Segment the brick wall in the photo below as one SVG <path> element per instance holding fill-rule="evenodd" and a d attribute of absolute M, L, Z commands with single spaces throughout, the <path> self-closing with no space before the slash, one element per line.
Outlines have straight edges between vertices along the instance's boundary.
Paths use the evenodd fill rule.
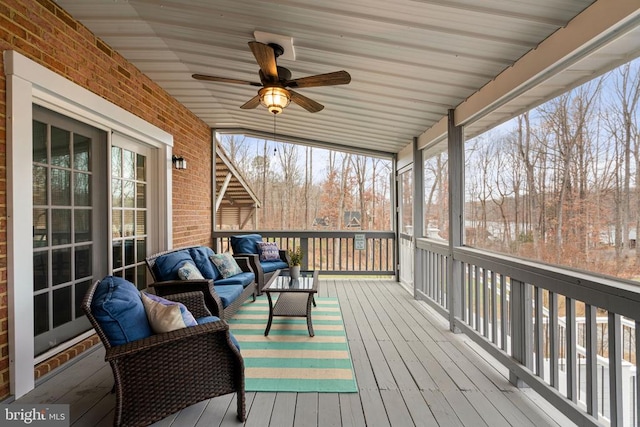
<path fill-rule="evenodd" d="M 189 168 L 186 172 L 173 170 L 173 225 L 174 247 L 189 244 L 211 244 L 211 213 L 212 209 L 211 190 L 211 129 L 127 61 L 68 14 L 52 0 L 3 0 L 0 4 L 0 51 L 14 50 L 166 131 L 174 136 L 174 152 L 185 157 Z M 3 65 L 0 60 L 0 400 L 9 394 L 7 275 L 6 132 L 6 82 Z M 56 361 L 48 361 L 41 365 L 52 366 Z M 67 360 L 67 356 L 60 355 L 57 361 Z"/>

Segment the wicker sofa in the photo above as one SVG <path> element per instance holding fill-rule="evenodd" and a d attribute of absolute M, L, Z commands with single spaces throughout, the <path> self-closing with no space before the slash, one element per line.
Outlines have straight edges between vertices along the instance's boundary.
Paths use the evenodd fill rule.
<path fill-rule="evenodd" d="M 115 382 L 116 404 L 114 415 L 114 426 L 142 426 L 151 424 L 200 401 L 231 393 L 237 393 L 237 419 L 245 421 L 244 362 L 237 343 L 231 334 L 227 323 L 212 315 L 206 307 L 201 291 L 175 295 L 176 299 L 184 304 L 198 324 L 156 334 L 146 315 L 141 295 L 134 285 L 122 278 L 108 276 L 92 285 L 85 296 L 81 306 L 102 342 L 106 350 L 105 360 L 110 364 Z"/>
<path fill-rule="evenodd" d="M 239 258 L 247 258 L 251 267 L 255 273 L 258 293 L 259 294 L 267 281 L 273 276 L 277 270 L 284 270 L 289 268 L 289 261 L 287 251 L 279 249 L 279 259 L 269 260 L 261 260 L 258 244 L 264 243 L 263 238 L 260 234 L 245 234 L 232 236 L 231 235 L 230 242 L 234 257 Z"/>
<path fill-rule="evenodd" d="M 210 248 L 203 246 L 189 246 L 170 250 L 157 253 L 146 258 L 146 263 L 154 281 L 149 285 L 157 295 L 166 297 L 184 292 L 199 291 L 203 293 L 207 307 L 213 314 L 223 319 L 229 319 L 249 297 L 256 298 L 257 290 L 255 275 L 249 263 L 248 259 L 240 257 L 234 258 L 242 270 L 240 274 L 224 279 L 210 259 L 215 254 Z M 178 274 L 178 269 L 186 262 L 195 265 L 204 279 L 181 280 Z"/>

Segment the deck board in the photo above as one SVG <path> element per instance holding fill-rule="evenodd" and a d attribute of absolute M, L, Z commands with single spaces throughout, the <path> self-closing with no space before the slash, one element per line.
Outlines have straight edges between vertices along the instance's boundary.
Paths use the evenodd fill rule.
<path fill-rule="evenodd" d="M 343 279 L 322 276 L 319 297 L 337 297 L 340 303 L 358 386 L 359 393 L 262 393 L 250 392 L 246 394 L 247 420 L 244 425 L 248 427 L 364 427 L 411 426 L 444 427 L 573 426 L 570 421 L 530 389 L 518 389 L 508 382 L 508 372 L 468 337 L 450 332 L 447 321 L 424 303 L 414 300 L 404 287 L 390 280 L 356 278 Z M 113 382 L 110 366 L 104 362 L 104 348 L 99 348 L 46 378 L 35 390 L 18 400 L 19 403 L 65 403 L 71 406 L 71 425 L 75 427 L 113 425 L 115 396 L 110 392 Z M 156 423 L 154 427 L 240 426 L 236 416 L 236 399 L 234 395 L 226 395 L 198 403 Z"/>

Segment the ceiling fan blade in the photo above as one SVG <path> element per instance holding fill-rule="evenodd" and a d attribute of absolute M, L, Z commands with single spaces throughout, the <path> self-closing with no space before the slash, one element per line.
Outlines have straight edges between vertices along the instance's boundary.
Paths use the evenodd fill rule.
<path fill-rule="evenodd" d="M 240 107 L 242 109 L 253 109 L 257 108 L 260 104 L 260 99 L 259 95 L 256 95 Z"/>
<path fill-rule="evenodd" d="M 308 111 L 313 113 L 321 111 L 324 107 L 323 105 L 311 99 L 296 92 L 289 90 L 290 96 L 292 101 Z"/>
<path fill-rule="evenodd" d="M 347 72 L 343 70 L 340 71 L 305 77 L 288 81 L 286 82 L 285 86 L 289 87 L 298 88 L 324 86 L 348 84 L 351 80 L 351 75 Z"/>
<path fill-rule="evenodd" d="M 254 41 L 248 43 L 253 54 L 262 72 L 269 82 L 278 82 L 278 74 L 275 54 L 273 48 L 266 44 Z"/>
<path fill-rule="evenodd" d="M 259 83 L 242 80 L 207 75 L 197 74 L 193 74 L 192 77 L 197 80 L 209 81 L 227 83 L 240 84 L 260 87 L 263 86 Z"/>

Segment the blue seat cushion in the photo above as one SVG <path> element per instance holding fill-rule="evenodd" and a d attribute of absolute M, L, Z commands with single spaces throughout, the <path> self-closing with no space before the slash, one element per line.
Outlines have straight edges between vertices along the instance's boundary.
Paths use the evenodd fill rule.
<path fill-rule="evenodd" d="M 260 262 L 260 266 L 261 265 L 264 272 L 267 273 L 272 272 L 278 269 L 286 269 L 289 267 L 287 263 L 281 260 L 277 261 L 266 261 Z"/>
<path fill-rule="evenodd" d="M 130 282 L 120 277 L 108 276 L 101 280 L 94 294 L 91 304 L 91 311 L 112 346 L 117 346 L 148 337 L 153 334 L 138 289 Z"/>
<path fill-rule="evenodd" d="M 220 319 L 219 317 L 215 316 L 207 316 L 200 318 L 196 319 L 198 325 L 219 321 Z M 235 337 L 230 331 L 229 335 L 232 342 L 236 348 L 240 351 L 240 347 L 239 343 Z"/>
<path fill-rule="evenodd" d="M 200 246 L 195 248 L 189 248 L 189 253 L 194 262 L 194 263 L 205 279 L 211 279 L 215 280 L 219 278 L 220 274 L 218 270 L 215 265 L 211 262 L 210 257 L 215 254 L 212 249 L 205 246 Z"/>
<path fill-rule="evenodd" d="M 258 254 L 257 243 L 262 242 L 262 236 L 259 234 L 249 234 L 245 235 L 241 235 L 231 236 L 231 246 L 234 254 L 245 253 L 254 254 Z"/>
<path fill-rule="evenodd" d="M 222 302 L 224 308 L 225 308 L 235 301 L 242 293 L 244 288 L 240 285 L 230 285 L 216 286 L 214 281 L 214 288 L 216 292 L 219 296 Z"/>
<path fill-rule="evenodd" d="M 220 278 L 220 279 L 214 281 L 214 285 L 216 286 L 237 285 L 241 285 L 245 287 L 251 284 L 255 279 L 255 274 L 252 272 L 244 272 L 224 279 Z"/>
<path fill-rule="evenodd" d="M 188 250 L 178 250 L 180 251 L 171 252 L 156 258 L 153 268 L 157 281 L 179 280 L 178 271 L 185 261 L 194 262 Z"/>

